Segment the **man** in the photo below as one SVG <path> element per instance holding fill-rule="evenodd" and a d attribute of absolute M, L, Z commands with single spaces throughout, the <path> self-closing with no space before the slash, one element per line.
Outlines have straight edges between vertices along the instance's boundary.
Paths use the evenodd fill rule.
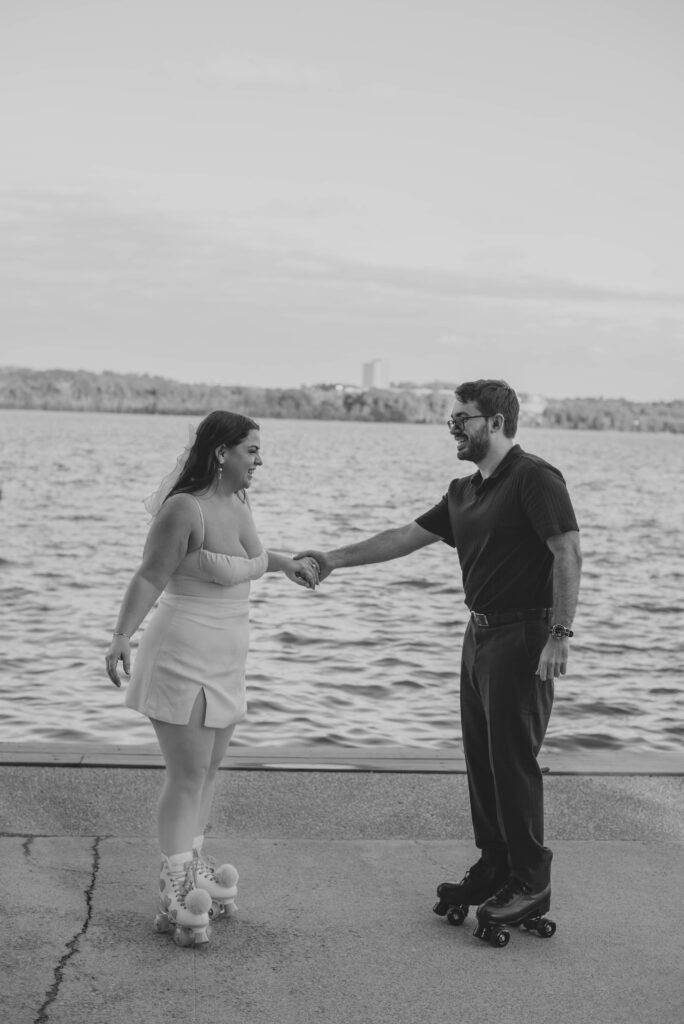
<path fill-rule="evenodd" d="M 435 912 L 461 924 L 471 905 L 478 905 L 478 937 L 491 939 L 491 932 L 506 925 L 538 920 L 549 909 L 551 852 L 543 843 L 543 779 L 537 760 L 553 704 L 554 679 L 566 671 L 581 570 L 579 530 L 562 474 L 544 460 L 523 451 L 515 441 L 520 404 L 514 391 L 502 380 L 480 380 L 459 385 L 448 426 L 456 445 L 458 459 L 476 463 L 475 474 L 452 481 L 443 500 L 413 522 L 329 552 L 306 551 L 320 562 L 321 580 L 338 568 L 369 564 L 399 558 L 441 539 L 458 550 L 466 603 L 471 613 L 463 643 L 460 689 L 462 731 L 475 842 L 482 856 L 459 883 L 440 884 Z"/>

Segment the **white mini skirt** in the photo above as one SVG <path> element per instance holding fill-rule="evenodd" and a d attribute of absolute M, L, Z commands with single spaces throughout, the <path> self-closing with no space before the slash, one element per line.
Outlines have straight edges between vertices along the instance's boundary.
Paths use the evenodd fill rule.
<path fill-rule="evenodd" d="M 212 597 L 198 597 L 164 593 L 144 632 L 134 657 L 132 673 L 125 697 L 125 705 L 151 718 L 173 724 L 187 724 L 200 689 L 204 691 L 206 702 L 205 727 L 225 728 L 242 720 L 247 712 L 245 680 L 245 667 L 249 641 L 249 602 L 244 596 L 225 591 Z"/>

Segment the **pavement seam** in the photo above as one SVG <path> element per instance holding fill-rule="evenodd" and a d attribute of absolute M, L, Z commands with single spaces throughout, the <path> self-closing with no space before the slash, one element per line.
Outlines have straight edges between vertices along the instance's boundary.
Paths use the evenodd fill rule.
<path fill-rule="evenodd" d="M 56 999 L 63 981 L 66 968 L 69 962 L 79 950 L 81 940 L 87 932 L 91 921 L 93 909 L 93 897 L 100 864 L 100 853 L 99 849 L 101 837 L 97 836 L 93 841 L 92 850 L 92 869 L 89 883 L 85 891 L 86 907 L 86 916 L 81 928 L 66 944 L 66 952 L 60 959 L 54 971 L 54 982 L 47 992 L 43 1003 L 39 1009 L 34 1024 L 46 1024 L 49 1020 L 49 1008 Z"/>
<path fill-rule="evenodd" d="M 194 947 L 192 951 L 193 955 L 193 1011 L 192 1024 L 197 1024 L 199 1011 L 198 998 L 198 976 L 197 951 Z"/>

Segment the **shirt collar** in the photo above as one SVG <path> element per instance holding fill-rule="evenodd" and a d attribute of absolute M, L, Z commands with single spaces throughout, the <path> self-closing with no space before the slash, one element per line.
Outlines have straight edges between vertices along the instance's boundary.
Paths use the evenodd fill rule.
<path fill-rule="evenodd" d="M 515 444 L 511 448 L 505 455 L 488 478 L 483 479 L 480 470 L 476 471 L 472 478 L 473 485 L 477 488 L 495 479 L 507 471 L 510 466 L 524 453 L 519 444 Z"/>

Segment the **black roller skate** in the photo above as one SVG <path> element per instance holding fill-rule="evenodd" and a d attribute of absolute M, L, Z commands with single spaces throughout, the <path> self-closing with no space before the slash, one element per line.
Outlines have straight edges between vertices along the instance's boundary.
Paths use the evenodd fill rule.
<path fill-rule="evenodd" d="M 544 916 L 550 908 L 551 884 L 536 892 L 531 886 L 511 876 L 497 892 L 477 908 L 477 925 L 474 932 L 475 936 L 495 947 L 506 947 L 510 938 L 509 926 L 521 926 L 527 931 L 536 931 L 541 938 L 549 938 L 555 934 L 557 924 Z"/>
<path fill-rule="evenodd" d="M 484 854 L 479 861 L 468 870 L 462 880 L 457 883 L 445 882 L 440 884 L 437 889 L 438 900 L 432 910 L 440 916 L 445 916 L 450 925 L 461 925 L 468 915 L 469 907 L 481 904 L 499 889 L 508 876 L 507 864 L 493 859 Z"/>

